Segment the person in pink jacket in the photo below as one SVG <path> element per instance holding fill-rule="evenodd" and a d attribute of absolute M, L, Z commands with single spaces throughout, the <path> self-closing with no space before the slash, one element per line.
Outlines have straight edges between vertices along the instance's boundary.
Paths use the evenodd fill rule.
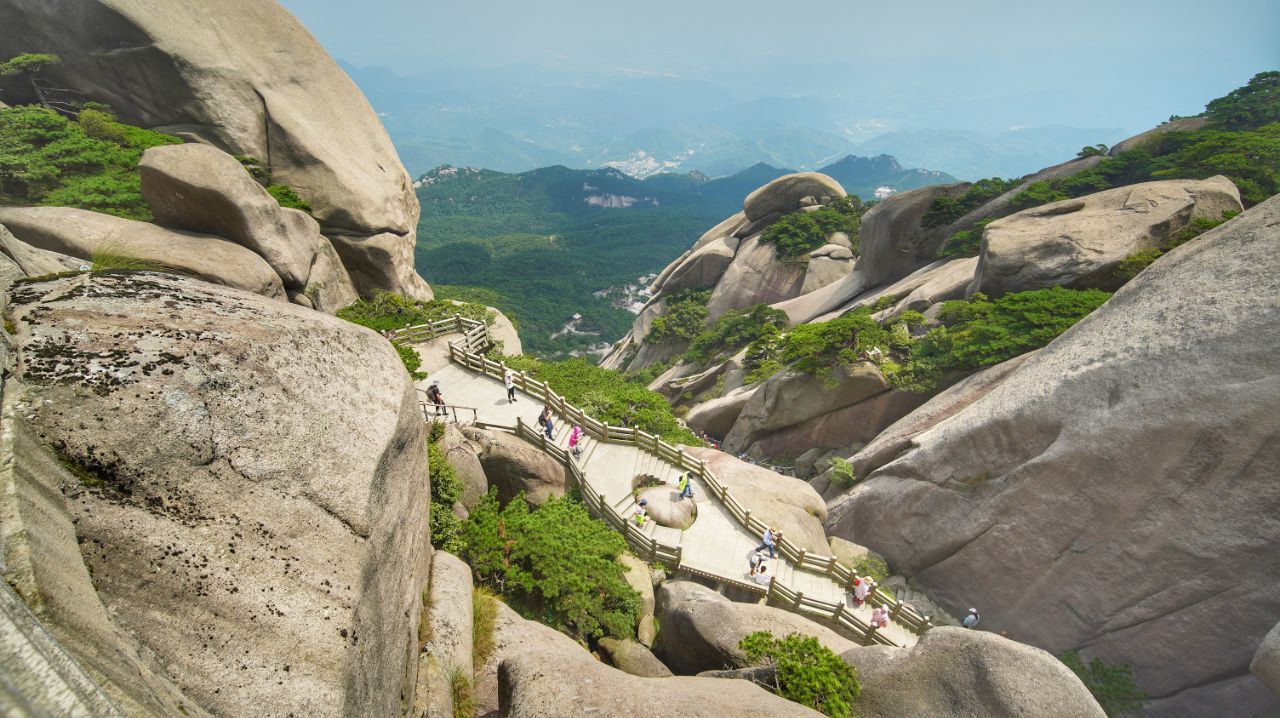
<path fill-rule="evenodd" d="M 582 443 L 583 431 L 580 425 L 575 425 L 572 430 L 568 441 L 568 445 L 571 452 L 575 458 L 580 458 L 582 453 Z"/>

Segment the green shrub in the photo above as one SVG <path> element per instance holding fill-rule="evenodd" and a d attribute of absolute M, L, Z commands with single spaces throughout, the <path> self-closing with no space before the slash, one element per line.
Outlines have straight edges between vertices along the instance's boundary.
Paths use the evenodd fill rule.
<path fill-rule="evenodd" d="M 1147 698 L 1146 693 L 1139 689 L 1134 682 L 1131 669 L 1127 664 L 1109 666 L 1099 658 L 1095 658 L 1086 665 L 1075 649 L 1061 655 L 1060 660 L 1078 676 L 1108 716 L 1121 716 L 1139 713 Z"/>
<path fill-rule="evenodd" d="M 1270 123 L 1280 122 L 1280 71 L 1270 71 L 1257 74 L 1244 86 L 1208 103 L 1205 114 L 1216 125 L 1228 130 L 1254 129 Z"/>
<path fill-rule="evenodd" d="M 701 446 L 701 441 L 676 419 L 669 404 L 663 396 L 646 388 L 644 384 L 623 374 L 593 365 L 581 358 L 553 362 L 543 361 L 527 356 L 505 358 L 507 365 L 513 369 L 527 372 L 535 378 L 546 383 L 558 394 L 593 417 L 609 424 L 633 427 L 655 434 L 672 443 Z"/>
<path fill-rule="evenodd" d="M 852 487 L 856 481 L 856 473 L 852 462 L 846 458 L 838 457 L 834 457 L 829 461 L 828 465 L 831 471 L 830 483 L 840 489 L 846 489 Z"/>
<path fill-rule="evenodd" d="M 655 319 L 644 339 L 646 343 L 655 344 L 665 342 L 674 342 L 691 340 L 702 332 L 707 318 L 707 304 L 711 295 L 711 290 L 687 290 L 673 295 L 666 300 L 662 315 Z"/>
<path fill-rule="evenodd" d="M 1099 143 L 1101 144 L 1085 146 L 1076 154 L 1077 158 L 1082 158 L 1096 156 L 1106 156 L 1109 150 L 1108 145 Z"/>
<path fill-rule="evenodd" d="M 749 634 L 739 644 L 750 664 L 772 666 L 776 670 L 774 692 L 778 695 L 834 718 L 850 717 L 854 703 L 861 693 L 855 669 L 813 637 L 794 633 L 779 640 L 766 630 Z"/>
<path fill-rule="evenodd" d="M 1129 255 L 1120 262 L 1114 273 L 1115 277 L 1125 281 L 1133 278 L 1165 253 L 1159 249 L 1147 249 Z"/>
<path fill-rule="evenodd" d="M 934 228 L 948 225 L 973 210 L 1018 185 L 1021 179 L 1003 179 L 998 176 L 977 181 L 959 197 L 939 196 L 932 201 L 921 220 L 923 227 Z"/>
<path fill-rule="evenodd" d="M 14 57 L 0 64 L 0 77 L 7 77 L 36 72 L 48 66 L 59 64 L 61 59 L 56 55 L 43 53 L 26 53 Z"/>
<path fill-rule="evenodd" d="M 417 352 L 410 346 L 401 342 L 393 341 L 392 344 L 406 369 L 410 375 L 415 381 L 427 378 L 427 373 L 420 371 L 421 363 L 421 359 Z"/>
<path fill-rule="evenodd" d="M 277 183 L 270 183 L 265 188 L 267 191 L 277 202 L 281 207 L 297 209 L 308 213 L 312 213 L 312 207 L 304 200 L 289 186 Z"/>
<path fill-rule="evenodd" d="M 452 507 L 461 497 L 462 487 L 455 470 L 449 462 L 438 442 L 443 433 L 443 424 L 433 424 L 428 437 L 428 450 L 430 485 L 430 529 L 432 545 L 438 549 L 457 554 L 462 550 L 461 535 L 461 523 L 452 512 Z"/>
<path fill-rule="evenodd" d="M 472 567 L 478 582 L 497 591 L 523 614 L 585 640 L 606 636 L 633 639 L 640 606 L 640 596 L 627 584 L 619 557 L 626 547 L 623 537 L 603 523 L 590 518 L 584 505 L 562 497 L 552 497 L 534 510 L 520 496 L 500 509 L 494 490 L 470 514 L 463 528 L 463 556 Z"/>
<path fill-rule="evenodd" d="M 981 249 L 981 242 L 986 226 L 995 220 L 989 219 L 978 222 L 966 229 L 958 231 L 948 236 L 939 249 L 936 255 L 939 258 L 966 256 L 975 256 L 979 254 Z"/>
<path fill-rule="evenodd" d="M 867 576 L 879 583 L 889 578 L 891 574 L 888 564 L 883 558 L 876 555 L 867 555 L 856 560 L 851 568 L 859 576 Z"/>
<path fill-rule="evenodd" d="M 783 336 L 779 358 L 783 364 L 793 364 L 797 370 L 813 374 L 839 364 L 852 364 L 859 360 L 861 352 L 877 347 L 887 354 L 896 342 L 890 331 L 871 318 L 872 309 L 863 307 L 828 322 L 805 324 L 795 327 Z"/>
<path fill-rule="evenodd" d="M 876 312 L 892 308 L 903 297 L 900 295 L 894 295 L 890 294 L 879 297 L 871 306 L 871 309 Z"/>
<path fill-rule="evenodd" d="M 478 673 L 488 660 L 496 646 L 495 631 L 498 608 L 498 600 L 491 591 L 483 586 L 474 586 L 472 597 L 473 627 L 473 671 Z"/>
<path fill-rule="evenodd" d="M 491 326 L 496 318 L 495 314 L 482 305 L 466 303 L 458 304 L 443 300 L 415 301 L 393 293 L 378 291 L 371 299 L 358 301 L 339 310 L 336 314 L 339 318 L 379 331 L 397 329 L 429 323 L 452 317 L 456 313 L 477 321 L 482 321 Z"/>
<path fill-rule="evenodd" d="M 695 364 L 700 364 L 722 354 L 735 352 L 757 340 L 769 327 L 780 329 L 786 326 L 788 319 L 786 313 L 764 304 L 758 304 L 748 308 L 728 312 L 717 319 L 710 327 L 693 338 L 689 348 L 683 356 L 683 360 Z"/>
<path fill-rule="evenodd" d="M 836 232 L 844 232 L 849 236 L 854 254 L 858 254 L 858 238 L 860 219 L 866 208 L 857 197 L 843 197 L 833 200 L 831 204 L 810 212 L 796 211 L 783 216 L 767 228 L 762 235 L 762 241 L 773 244 L 779 257 L 799 257 L 826 244 L 828 236 Z"/>

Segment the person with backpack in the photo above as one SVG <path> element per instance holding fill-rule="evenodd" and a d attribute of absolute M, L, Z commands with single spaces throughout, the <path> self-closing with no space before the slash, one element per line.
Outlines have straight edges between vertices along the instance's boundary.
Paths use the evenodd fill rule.
<path fill-rule="evenodd" d="M 517 399 L 515 394 L 516 390 L 514 379 L 514 372 L 509 368 L 505 368 L 504 375 L 504 383 L 507 393 L 509 403 L 515 403 Z"/>
<path fill-rule="evenodd" d="M 439 417 L 443 415 L 447 417 L 448 412 L 440 389 L 438 380 L 432 380 L 427 392 L 428 397 L 435 406 L 435 416 Z"/>
<path fill-rule="evenodd" d="M 679 498 L 681 499 L 693 497 L 693 489 L 689 472 L 684 472 L 679 478 L 677 486 L 679 493 Z"/>

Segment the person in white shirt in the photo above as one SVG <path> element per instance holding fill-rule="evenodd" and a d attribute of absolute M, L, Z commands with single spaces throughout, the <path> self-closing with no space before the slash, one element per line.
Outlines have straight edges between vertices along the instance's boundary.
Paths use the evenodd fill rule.
<path fill-rule="evenodd" d="M 515 394 L 516 389 L 514 379 L 514 372 L 509 368 L 507 368 L 504 373 L 504 384 L 506 388 L 509 402 L 513 403 L 517 401 Z"/>

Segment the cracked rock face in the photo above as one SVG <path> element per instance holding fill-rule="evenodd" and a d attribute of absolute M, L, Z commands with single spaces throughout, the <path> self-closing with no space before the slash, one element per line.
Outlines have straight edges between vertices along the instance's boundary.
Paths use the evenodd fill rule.
<path fill-rule="evenodd" d="M 16 380 L 28 385 L 36 399 L 29 422 L 38 436 L 81 475 L 80 485 L 64 488 L 85 561 L 107 609 L 159 657 L 179 686 L 214 714 L 235 715 L 389 715 L 400 711 L 401 696 L 412 694 L 413 639 L 426 564 L 428 488 L 423 428 L 410 380 L 389 344 L 372 332 L 303 308 L 186 278 L 152 273 L 98 273 L 14 286 L 10 300 L 17 360 Z"/>

